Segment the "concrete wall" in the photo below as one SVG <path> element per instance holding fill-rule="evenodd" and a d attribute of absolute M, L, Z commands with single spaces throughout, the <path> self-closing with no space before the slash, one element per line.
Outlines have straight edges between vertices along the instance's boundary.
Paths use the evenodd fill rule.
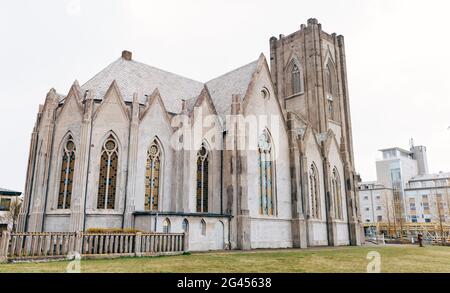
<path fill-rule="evenodd" d="M 157 232 L 159 233 L 163 232 L 163 223 L 167 218 L 170 222 L 170 233 L 183 233 L 183 221 L 188 220 L 189 246 L 189 251 L 196 251 L 221 250 L 229 248 L 229 220 L 226 218 L 204 217 L 204 218 L 197 216 L 167 216 L 161 215 L 156 218 L 156 216 L 138 215 L 135 220 L 135 229 L 141 230 L 145 232 Z M 202 220 L 206 222 L 206 235 L 202 234 L 201 224 Z M 155 230 L 155 221 L 156 223 L 156 231 Z"/>
<path fill-rule="evenodd" d="M 258 150 L 251 150 L 246 153 L 247 163 L 247 178 L 249 178 L 247 185 L 248 202 L 251 220 L 251 244 L 252 248 L 259 248 L 292 247 L 291 224 L 290 220 L 292 216 L 289 159 L 289 144 L 282 112 L 275 97 L 275 93 L 272 87 L 269 74 L 263 68 L 254 83 L 253 91 L 248 99 L 245 110 L 245 117 L 255 116 L 258 117 L 267 117 L 267 119 L 260 120 L 257 130 L 252 130 L 249 135 L 254 135 L 253 139 L 258 139 L 263 133 L 265 129 L 270 133 L 272 142 L 272 157 L 274 161 L 274 176 L 276 180 L 272 181 L 275 185 L 274 200 L 275 211 L 273 216 L 265 216 L 260 214 L 260 207 L 261 203 L 260 194 L 260 179 L 258 161 Z M 261 92 L 265 87 L 269 93 L 270 98 L 263 98 Z"/>

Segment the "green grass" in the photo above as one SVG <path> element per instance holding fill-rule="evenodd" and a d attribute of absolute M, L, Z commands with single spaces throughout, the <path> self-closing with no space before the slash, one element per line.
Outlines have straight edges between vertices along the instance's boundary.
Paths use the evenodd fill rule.
<path fill-rule="evenodd" d="M 263 273 L 268 272 L 365 272 L 369 261 L 366 257 L 369 252 L 376 251 L 381 254 L 381 271 L 392 273 L 397 272 L 401 273 L 406 272 L 418 273 L 423 272 L 450 272 L 450 247 L 430 247 L 420 248 L 416 246 L 386 246 L 382 247 L 354 247 L 332 248 L 320 248 L 301 250 L 284 250 L 241 252 L 237 251 L 233 252 L 195 253 L 188 255 L 146 258 L 125 258 L 105 260 L 81 260 L 81 272 L 124 272 L 139 273 L 176 272 L 180 273 L 195 272 L 228 272 L 232 273 L 245 272 Z M 65 261 L 58 262 L 2 264 L 0 268 L 0 273 L 11 272 L 48 272 L 61 273 L 66 272 L 66 268 L 69 262 Z"/>

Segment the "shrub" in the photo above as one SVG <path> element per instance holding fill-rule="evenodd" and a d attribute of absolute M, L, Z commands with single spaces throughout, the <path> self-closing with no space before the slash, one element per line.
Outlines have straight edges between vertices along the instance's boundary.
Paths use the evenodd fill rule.
<path fill-rule="evenodd" d="M 142 232 L 142 231 L 134 229 L 130 229 L 112 228 L 91 228 L 87 230 L 88 235 L 89 234 L 114 234 L 129 233 L 133 233 Z"/>

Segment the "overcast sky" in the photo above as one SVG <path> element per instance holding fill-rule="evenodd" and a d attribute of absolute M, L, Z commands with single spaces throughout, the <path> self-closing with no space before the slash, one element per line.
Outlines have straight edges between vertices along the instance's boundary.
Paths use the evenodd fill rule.
<path fill-rule="evenodd" d="M 189 1 L 49 0 L 1 0 L 0 23 L 0 187 L 23 191 L 24 187 L 30 139 L 39 104 L 43 103 L 47 92 L 53 87 L 66 95 L 75 78 L 82 84 L 118 57 L 123 49 L 131 50 L 135 60 L 201 81 L 205 81 L 257 59 L 261 52 L 269 56 L 269 37 L 293 33 L 309 18 L 317 18 L 326 32 L 345 35 L 356 166 L 364 180 L 376 180 L 375 165 L 378 149 L 393 146 L 408 148 L 410 138 L 427 147 L 431 172 L 450 171 L 450 92 L 450 17 L 450 1 L 379 0 L 278 1 L 212 1 L 193 0 Z"/>

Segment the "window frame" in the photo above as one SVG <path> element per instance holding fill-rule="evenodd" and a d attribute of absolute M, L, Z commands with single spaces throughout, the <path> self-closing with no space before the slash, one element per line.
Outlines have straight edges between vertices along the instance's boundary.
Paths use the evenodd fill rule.
<path fill-rule="evenodd" d="M 101 149 L 100 155 L 99 174 L 97 194 L 97 204 L 96 206 L 98 210 L 112 211 L 117 209 L 117 199 L 119 186 L 120 182 L 119 178 L 120 162 L 120 148 L 119 143 L 117 138 L 111 134 L 110 134 L 104 142 Z M 101 191 L 101 180 L 104 175 L 106 180 L 104 188 L 105 192 L 102 196 Z M 114 148 L 108 149 L 108 142 L 114 142 Z M 102 167 L 107 167 L 106 174 L 103 174 L 102 174 Z M 107 166 L 104 165 L 105 162 L 104 157 L 105 153 L 107 157 Z M 103 206 L 100 205 L 100 199 L 104 196 L 103 202 Z M 113 180 L 114 186 L 108 187 L 109 183 Z M 116 156 L 116 161 L 115 166 L 113 161 L 114 157 L 112 156 Z M 112 170 L 116 173 L 111 176 L 111 170 Z M 113 204 L 111 206 L 110 203 L 111 203 L 110 199 L 112 199 Z M 111 197 L 110 191 L 114 191 L 113 192 Z M 113 167 L 115 167 L 114 171 Z"/>

